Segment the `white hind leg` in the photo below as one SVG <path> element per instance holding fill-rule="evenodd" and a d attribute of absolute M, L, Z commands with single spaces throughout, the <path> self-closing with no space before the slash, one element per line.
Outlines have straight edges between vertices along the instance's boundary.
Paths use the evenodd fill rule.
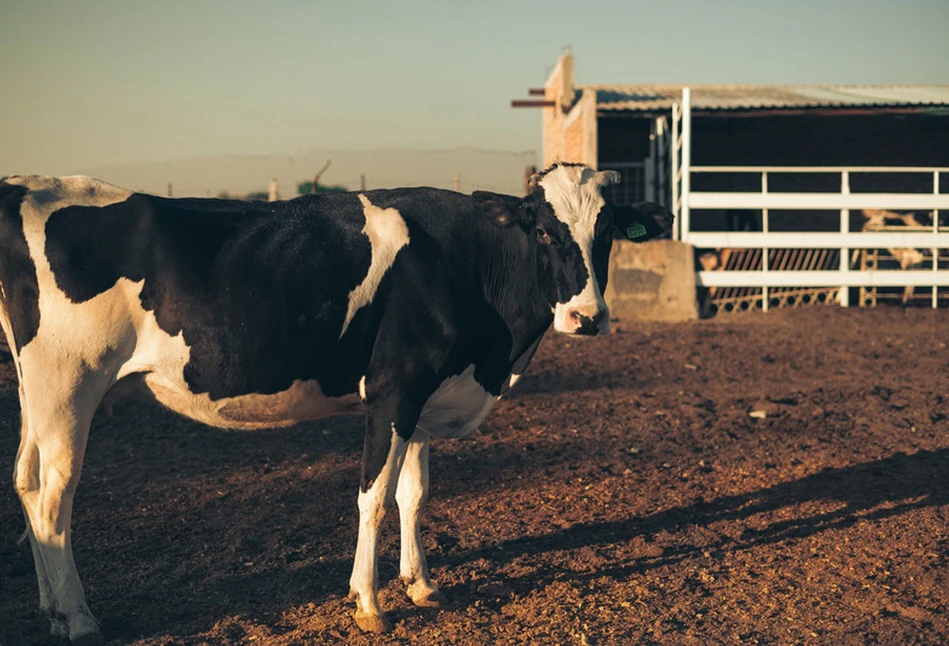
<path fill-rule="evenodd" d="M 408 445 L 396 492 L 396 500 L 399 508 L 401 537 L 400 576 L 407 586 L 407 594 L 416 606 L 443 607 L 447 604 L 447 599 L 432 582 L 430 576 L 423 547 L 420 526 L 420 516 L 428 496 L 429 478 L 429 434 L 417 427 Z"/>
<path fill-rule="evenodd" d="M 13 475 L 14 485 L 21 499 L 35 495 L 39 490 L 39 452 L 29 433 L 29 426 L 22 385 L 19 390 L 21 414 L 21 435 Z M 51 632 L 54 636 L 68 637 L 68 628 L 63 621 L 56 619 L 53 609 L 52 593 L 38 544 L 33 534 L 29 514 L 25 505 L 23 506 L 26 528 L 24 537 L 29 539 L 33 557 L 39 592 L 39 608 L 42 614 L 47 615 L 52 623 Z"/>
<path fill-rule="evenodd" d="M 36 495 L 39 490 L 39 451 L 29 432 L 29 418 L 18 352 L 8 317 L 1 301 L 0 303 L 0 325 L 13 357 L 18 379 L 18 397 L 20 406 L 21 424 L 20 441 L 14 466 L 13 479 L 15 489 L 22 500 Z M 36 573 L 39 596 L 39 611 L 51 620 L 51 635 L 59 637 L 68 637 L 68 628 L 64 622 L 56 618 L 53 606 L 53 596 L 40 550 L 32 529 L 30 518 L 25 503 L 23 507 L 26 529 L 22 540 L 29 538 Z"/>
<path fill-rule="evenodd" d="M 104 643 L 97 622 L 88 609 L 73 557 L 71 542 L 71 514 L 92 416 L 112 378 L 102 374 L 90 374 L 79 366 L 75 375 L 61 364 L 42 362 L 46 366 L 57 365 L 61 371 L 53 375 L 31 375 L 26 369 L 22 375 L 25 422 L 15 474 L 15 482 L 27 519 L 36 566 L 40 595 L 40 606 L 51 616 L 51 634 L 69 639 L 75 644 Z"/>

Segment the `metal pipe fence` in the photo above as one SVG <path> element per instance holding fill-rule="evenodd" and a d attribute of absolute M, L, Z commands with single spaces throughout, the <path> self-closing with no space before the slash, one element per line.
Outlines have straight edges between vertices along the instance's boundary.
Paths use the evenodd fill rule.
<path fill-rule="evenodd" d="M 949 270 L 940 268 L 940 250 L 949 249 L 949 227 L 940 226 L 939 210 L 949 210 L 949 194 L 940 193 L 940 180 L 949 176 L 949 167 L 875 167 L 691 166 L 691 117 L 690 94 L 687 87 L 683 92 L 681 112 L 682 141 L 673 146 L 673 159 L 680 163 L 680 169 L 673 168 L 673 203 L 677 212 L 675 237 L 700 248 L 723 249 L 761 249 L 760 269 L 749 271 L 696 271 L 697 283 L 707 287 L 741 287 L 762 288 L 763 309 L 767 309 L 769 288 L 839 286 L 839 304 L 849 306 L 849 287 L 932 287 L 932 307 L 938 306 L 938 287 L 949 287 Z M 924 212 L 932 212 L 932 224 L 924 231 L 850 231 L 850 212 L 865 209 Z M 931 267 L 927 269 L 856 269 L 852 267 L 851 250 L 920 249 L 931 251 Z M 768 267 L 768 251 L 774 249 L 839 249 L 839 265 L 837 270 L 805 271 L 774 271 Z M 932 192 L 852 192 L 850 184 L 854 175 L 896 173 L 928 174 L 932 176 Z M 839 212 L 838 231 L 773 232 L 771 225 L 772 211 L 819 211 Z M 761 213 L 761 231 L 693 231 L 696 212 L 700 211 L 754 210 Z M 837 174 L 840 188 L 834 192 L 769 192 L 769 176 L 802 173 Z M 758 191 L 691 191 L 692 175 L 709 174 L 758 174 Z M 679 124 L 674 113 L 673 125 L 676 131 Z"/>

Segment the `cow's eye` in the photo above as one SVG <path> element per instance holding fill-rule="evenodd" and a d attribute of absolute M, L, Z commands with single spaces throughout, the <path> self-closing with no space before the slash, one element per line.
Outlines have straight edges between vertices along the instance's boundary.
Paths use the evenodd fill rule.
<path fill-rule="evenodd" d="M 538 240 L 541 244 L 548 245 L 552 244 L 552 240 L 550 236 L 546 230 L 542 227 L 535 227 L 535 233 Z"/>

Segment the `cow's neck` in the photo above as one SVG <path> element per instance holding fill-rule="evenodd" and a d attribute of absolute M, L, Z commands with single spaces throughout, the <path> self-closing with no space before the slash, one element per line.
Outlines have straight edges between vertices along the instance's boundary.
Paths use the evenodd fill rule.
<path fill-rule="evenodd" d="M 486 221 L 482 224 L 482 242 L 487 241 L 487 248 L 479 245 L 470 251 L 475 264 L 476 279 L 480 284 L 485 299 L 490 307 L 498 313 L 512 334 L 514 356 L 519 356 L 536 342 L 553 323 L 553 312 L 540 281 L 541 271 L 535 249 L 530 245 L 526 234 L 517 229 L 507 230 Z"/>

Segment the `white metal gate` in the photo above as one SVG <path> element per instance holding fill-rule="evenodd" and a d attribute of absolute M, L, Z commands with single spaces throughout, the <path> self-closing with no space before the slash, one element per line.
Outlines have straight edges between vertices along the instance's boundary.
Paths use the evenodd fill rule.
<path fill-rule="evenodd" d="M 949 249 L 949 227 L 939 227 L 939 210 L 949 210 L 949 195 L 939 193 L 940 174 L 949 173 L 949 168 L 921 167 L 825 167 L 691 166 L 691 119 L 690 90 L 684 88 L 681 106 L 673 106 L 672 183 L 672 204 L 676 219 L 674 237 L 700 248 L 761 249 L 762 253 L 761 269 L 753 271 L 697 271 L 698 284 L 709 287 L 760 287 L 763 291 L 763 309 L 768 309 L 768 288 L 840 286 L 839 301 L 844 308 L 849 305 L 848 287 L 932 287 L 932 306 L 937 307 L 937 287 L 949 287 L 949 270 L 939 268 L 939 250 Z M 859 209 L 878 209 L 933 212 L 931 231 L 895 232 L 850 232 L 850 211 Z M 931 269 L 852 270 L 849 259 L 851 249 L 911 248 L 932 250 Z M 850 176 L 858 173 L 927 173 L 932 175 L 932 193 L 851 193 Z M 707 232 L 691 231 L 691 209 L 740 209 L 761 210 L 762 232 Z M 838 249 L 840 261 L 837 271 L 773 271 L 768 268 L 768 249 Z M 834 232 L 769 232 L 769 210 L 834 210 L 840 213 L 839 231 Z M 834 173 L 840 177 L 839 192 L 769 192 L 768 173 Z M 692 173 L 757 173 L 760 177 L 760 190 L 756 192 L 691 192 Z"/>

